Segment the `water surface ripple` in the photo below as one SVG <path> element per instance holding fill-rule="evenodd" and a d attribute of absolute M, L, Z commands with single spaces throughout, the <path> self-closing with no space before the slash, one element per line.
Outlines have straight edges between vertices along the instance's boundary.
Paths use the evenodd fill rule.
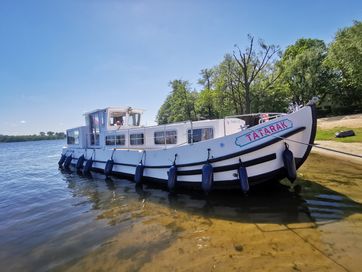
<path fill-rule="evenodd" d="M 280 271 L 331 271 L 358 271 L 362 262 L 359 257 L 362 252 L 362 166 L 343 162 L 313 154 L 301 169 L 297 187 L 292 191 L 284 185 L 251 192 L 247 197 L 238 192 L 213 193 L 206 198 L 200 193 L 170 195 L 166 191 L 151 187 L 136 188 L 132 182 L 114 178 L 106 180 L 103 175 L 95 174 L 91 177 L 84 177 L 70 171 L 58 170 L 57 163 L 64 141 L 40 141 L 34 142 L 0 144 L 0 266 L 2 271 L 77 271 L 81 270 L 138 271 L 219 271 L 223 270 Z"/>

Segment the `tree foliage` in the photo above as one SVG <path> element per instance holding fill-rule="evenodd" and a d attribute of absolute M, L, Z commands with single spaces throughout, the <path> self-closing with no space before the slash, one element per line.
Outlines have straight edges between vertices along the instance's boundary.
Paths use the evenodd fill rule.
<path fill-rule="evenodd" d="M 197 96 L 197 92 L 192 92 L 188 81 L 178 80 L 174 80 L 169 83 L 169 86 L 172 88 L 171 93 L 167 96 L 166 100 L 159 110 L 157 117 L 157 121 L 159 124 L 163 124 L 181 121 L 188 120 L 196 120 L 195 105 L 195 101 Z"/>
<path fill-rule="evenodd" d="M 345 104 L 351 103 L 351 101 L 355 103 L 362 102 L 362 22 L 356 20 L 353 25 L 353 26 L 342 29 L 338 31 L 334 40 L 330 46 L 327 57 L 325 62 L 329 67 L 333 69 L 335 74 L 338 78 L 338 91 L 336 95 L 340 97 Z"/>
<path fill-rule="evenodd" d="M 268 44 L 260 39 L 256 41 L 252 35 L 248 36 L 248 46 L 243 50 L 236 45 L 232 54 L 226 54 L 221 62 L 213 67 L 201 69 L 198 83 L 202 88 L 198 91 L 192 91 L 188 81 L 176 80 L 170 82 L 171 91 L 159 110 L 157 120 L 159 124 L 188 120 L 221 118 L 225 116 L 255 112 L 281 112 L 286 110 L 289 103 L 294 102 L 305 104 L 314 96 L 319 96 L 322 101 L 331 101 L 332 105 L 359 107 L 362 99 L 362 22 L 357 21 L 350 27 L 344 28 L 338 31 L 334 40 L 328 47 L 323 40 L 303 38 L 299 39 L 282 53 L 279 46 Z"/>
<path fill-rule="evenodd" d="M 295 45 L 288 46 L 279 63 L 278 62 L 279 68 L 282 72 L 282 81 L 285 83 L 288 90 L 292 97 L 292 100 L 300 104 L 308 102 L 313 96 L 318 96 L 323 97 L 334 87 L 330 84 L 333 76 L 330 70 L 323 63 L 327 54 L 327 48 L 325 44 L 322 40 L 314 39 L 305 39 L 303 38 L 296 41 Z"/>

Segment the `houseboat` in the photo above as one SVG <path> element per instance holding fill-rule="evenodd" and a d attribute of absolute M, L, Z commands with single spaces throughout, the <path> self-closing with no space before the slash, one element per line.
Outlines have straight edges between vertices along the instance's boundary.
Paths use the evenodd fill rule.
<path fill-rule="evenodd" d="M 314 141 L 316 130 L 316 122 L 315 101 L 311 101 L 307 105 L 295 107 L 288 113 L 261 113 L 229 117 L 213 120 L 187 121 L 163 125 L 151 126 L 145 126 L 141 125 L 143 110 L 129 107 L 110 107 L 85 113 L 85 126 L 78 127 L 67 130 L 67 145 L 63 148 L 59 166 L 63 168 L 70 168 L 75 169 L 84 174 L 94 171 L 103 172 L 106 176 L 117 175 L 134 180 L 137 184 L 156 182 L 164 184 L 171 192 L 180 187 L 189 187 L 202 189 L 206 193 L 216 188 L 240 188 L 244 191 L 248 191 L 251 186 L 281 179 L 287 177 L 293 182 L 296 178 L 296 170 L 303 164 L 310 152 Z"/>

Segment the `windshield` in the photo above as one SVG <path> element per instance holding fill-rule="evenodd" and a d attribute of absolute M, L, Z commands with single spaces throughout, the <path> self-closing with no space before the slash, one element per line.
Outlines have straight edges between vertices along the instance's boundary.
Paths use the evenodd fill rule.
<path fill-rule="evenodd" d="M 131 126 L 139 126 L 140 124 L 140 113 L 130 113 L 129 116 L 128 121 L 128 125 Z"/>

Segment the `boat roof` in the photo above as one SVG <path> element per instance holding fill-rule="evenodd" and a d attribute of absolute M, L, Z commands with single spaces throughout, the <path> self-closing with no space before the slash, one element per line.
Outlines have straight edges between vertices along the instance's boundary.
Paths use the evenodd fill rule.
<path fill-rule="evenodd" d="M 116 111 L 127 112 L 130 108 L 132 112 L 138 113 L 142 113 L 146 110 L 143 109 L 135 108 L 127 106 L 110 106 L 105 108 L 97 109 L 87 112 L 86 112 L 82 115 L 86 115 L 101 111 L 107 111 L 109 110 Z"/>

